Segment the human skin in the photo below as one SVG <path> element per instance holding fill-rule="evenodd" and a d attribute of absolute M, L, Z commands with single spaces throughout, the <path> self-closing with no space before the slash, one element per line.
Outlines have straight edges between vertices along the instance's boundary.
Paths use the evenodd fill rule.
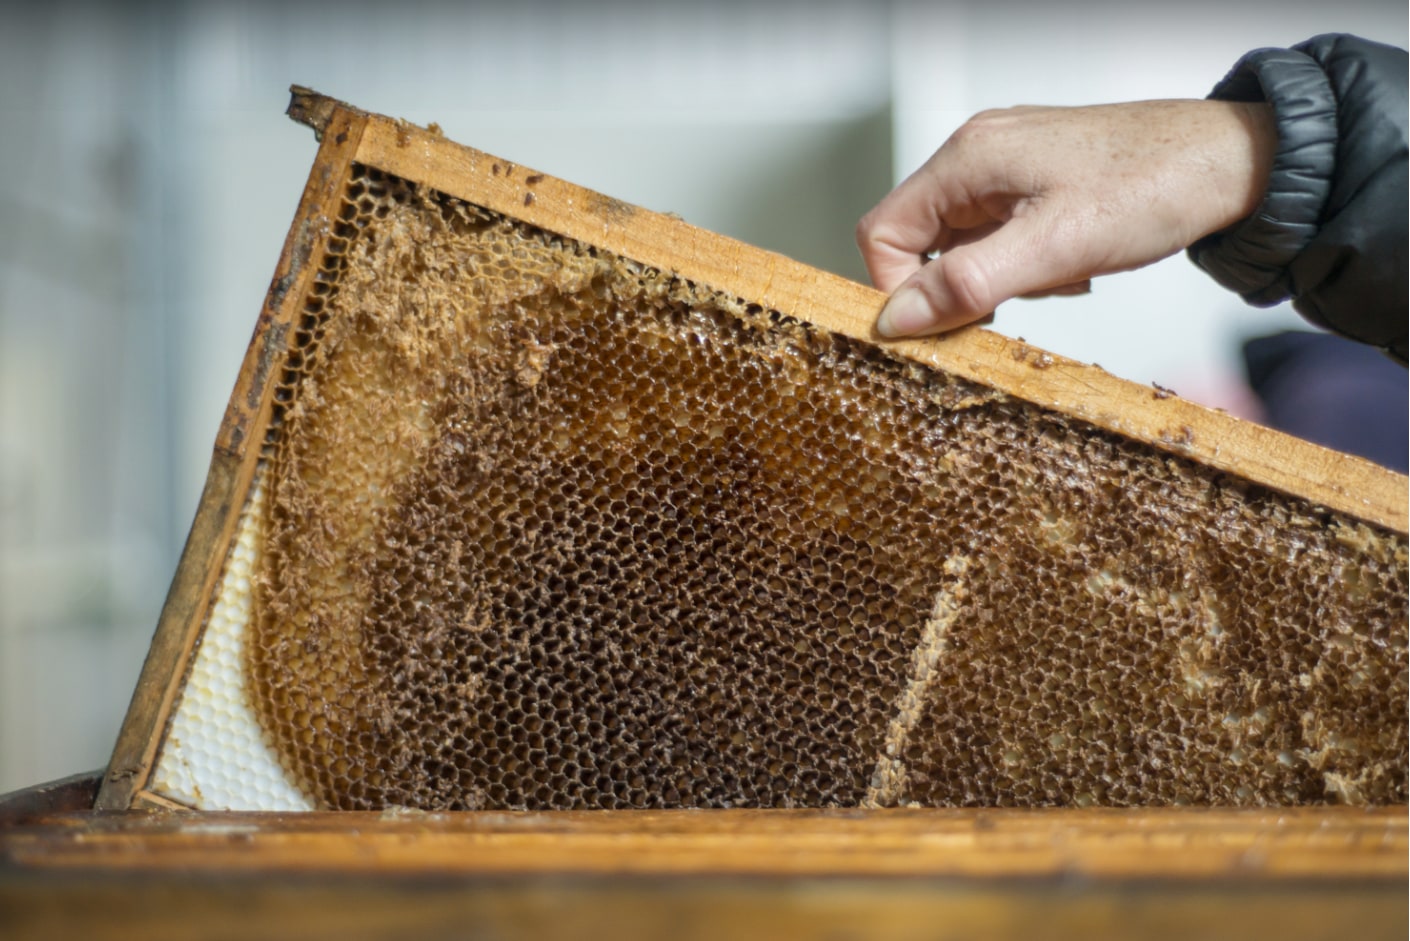
<path fill-rule="evenodd" d="M 889 194 L 857 224 L 857 240 L 874 285 L 892 295 L 876 322 L 878 334 L 889 338 L 943 332 L 985 317 L 1011 297 L 1085 293 L 1092 277 L 1142 267 L 1174 253 L 1254 213 L 1264 195 L 1277 141 L 1271 108 L 1267 104 L 1200 100 L 1162 100 L 1070 108 L 1024 106 L 980 113 L 961 126 L 925 164 Z"/>

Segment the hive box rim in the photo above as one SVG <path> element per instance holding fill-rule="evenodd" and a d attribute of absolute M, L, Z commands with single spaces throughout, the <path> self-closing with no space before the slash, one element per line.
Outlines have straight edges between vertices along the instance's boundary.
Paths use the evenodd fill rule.
<path fill-rule="evenodd" d="M 1407 871 L 1406 807 L 1375 808 L 1004 808 L 776 809 L 394 812 L 347 811 L 88 814 L 58 811 L 0 829 L 0 861 L 37 869 L 122 868 L 151 872 L 169 868 L 296 873 L 323 870 L 346 873 L 489 875 L 567 873 L 583 875 L 759 876 L 1224 880 L 1240 883 L 1292 880 L 1404 882 Z M 242 836 L 238 854 L 223 854 L 233 833 Z"/>

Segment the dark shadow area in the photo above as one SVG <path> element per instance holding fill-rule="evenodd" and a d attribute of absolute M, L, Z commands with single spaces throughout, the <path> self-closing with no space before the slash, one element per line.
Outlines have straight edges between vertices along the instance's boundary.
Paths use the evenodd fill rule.
<path fill-rule="evenodd" d="M 1243 350 L 1250 385 L 1264 406 L 1266 425 L 1336 450 L 1360 456 L 1402 473 L 1407 471 L 1407 450 L 1410 444 L 1410 382 L 1406 370 L 1374 348 L 1330 334 L 1290 331 L 1246 340 Z"/>

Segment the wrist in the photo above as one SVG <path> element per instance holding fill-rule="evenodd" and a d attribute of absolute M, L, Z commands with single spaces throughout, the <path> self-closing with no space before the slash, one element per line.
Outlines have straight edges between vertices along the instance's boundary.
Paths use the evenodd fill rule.
<path fill-rule="evenodd" d="M 1265 307 L 1292 296 L 1287 268 L 1317 234 L 1336 161 L 1337 124 L 1335 99 L 1325 73 L 1313 58 L 1292 50 L 1266 49 L 1247 55 L 1213 91 L 1212 98 L 1226 104 L 1262 104 L 1273 125 L 1275 139 L 1263 194 L 1246 214 L 1229 226 L 1200 239 L 1189 247 L 1190 258 L 1220 283 L 1242 295 L 1247 302 Z"/>
<path fill-rule="evenodd" d="M 1201 236 L 1228 229 L 1247 219 L 1256 212 L 1266 196 L 1278 141 L 1276 125 L 1272 108 L 1267 103 L 1210 101 L 1211 105 L 1220 107 L 1230 142 L 1227 154 L 1227 203 L 1217 225 Z"/>

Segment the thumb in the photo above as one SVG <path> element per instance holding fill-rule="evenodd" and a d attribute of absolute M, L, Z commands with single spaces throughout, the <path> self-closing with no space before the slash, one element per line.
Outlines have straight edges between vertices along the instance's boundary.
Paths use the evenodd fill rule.
<path fill-rule="evenodd" d="M 1086 272 L 1076 271 L 1065 253 L 1052 250 L 1053 240 L 1047 237 L 1046 226 L 1032 217 L 1015 217 L 977 240 L 948 250 L 910 276 L 892 295 L 880 314 L 875 329 L 886 338 L 936 333 L 962 326 L 991 314 L 1000 303 L 1021 295 L 1041 292 L 1082 280 Z"/>

